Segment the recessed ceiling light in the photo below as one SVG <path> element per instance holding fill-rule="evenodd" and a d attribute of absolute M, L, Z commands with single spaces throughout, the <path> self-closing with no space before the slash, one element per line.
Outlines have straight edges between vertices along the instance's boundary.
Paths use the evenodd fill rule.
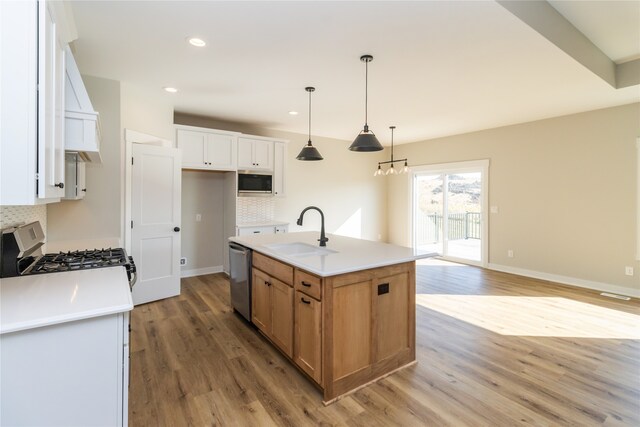
<path fill-rule="evenodd" d="M 288 113 L 289 115 L 293 115 L 294 116 L 300 114 L 296 111 L 289 111 Z"/>
<path fill-rule="evenodd" d="M 173 93 L 177 93 L 178 91 L 179 90 L 173 87 L 165 87 L 163 88 L 166 92 Z"/>
<path fill-rule="evenodd" d="M 193 37 L 189 38 L 188 37 L 188 42 L 192 45 L 198 47 L 204 47 L 206 44 L 207 43 L 203 40 L 199 38 Z"/>

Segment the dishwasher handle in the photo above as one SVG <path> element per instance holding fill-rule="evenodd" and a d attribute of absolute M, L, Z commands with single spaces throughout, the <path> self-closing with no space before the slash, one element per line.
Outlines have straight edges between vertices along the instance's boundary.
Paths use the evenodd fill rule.
<path fill-rule="evenodd" d="M 229 246 L 230 251 L 243 254 L 246 254 L 251 250 L 247 248 L 238 244 L 231 242 L 230 241 Z"/>

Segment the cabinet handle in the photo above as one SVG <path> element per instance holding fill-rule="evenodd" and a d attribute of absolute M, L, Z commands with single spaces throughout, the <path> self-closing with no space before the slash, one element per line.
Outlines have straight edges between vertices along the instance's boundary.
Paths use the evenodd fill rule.
<path fill-rule="evenodd" d="M 173 232 L 178 232 L 180 231 L 180 227 L 175 226 L 173 230 L 175 231 Z"/>
<path fill-rule="evenodd" d="M 87 192 L 87 189 L 85 188 L 80 191 L 84 192 Z"/>
<path fill-rule="evenodd" d="M 309 287 L 311 287 L 311 284 L 304 281 L 301 282 L 302 286 Z"/>
<path fill-rule="evenodd" d="M 302 296 L 301 301 L 301 302 L 305 304 L 309 304 L 312 302 L 310 301 L 305 300 Z"/>
<path fill-rule="evenodd" d="M 61 182 L 53 185 L 56 187 L 58 187 L 62 189 L 64 188 L 64 183 Z"/>
<path fill-rule="evenodd" d="M 271 286 L 272 284 L 269 282 L 265 281 L 265 283 L 267 286 Z"/>

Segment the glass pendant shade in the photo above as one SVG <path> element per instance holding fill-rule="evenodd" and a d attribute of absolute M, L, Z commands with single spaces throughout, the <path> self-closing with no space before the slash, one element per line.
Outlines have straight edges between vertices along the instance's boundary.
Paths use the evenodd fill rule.
<path fill-rule="evenodd" d="M 401 172 L 401 173 L 406 174 L 409 172 L 409 168 L 406 160 L 402 169 Z"/>
<path fill-rule="evenodd" d="M 314 161 L 323 160 L 323 158 L 317 149 L 312 145 L 310 140 L 307 145 L 303 147 L 303 148 L 300 152 L 296 158 L 297 160 L 310 161 Z"/>
<path fill-rule="evenodd" d="M 391 165 L 387 171 L 386 171 L 385 175 L 395 175 L 399 173 L 395 170 L 395 169 L 392 163 Z"/>
<path fill-rule="evenodd" d="M 378 165 L 378 167 L 376 171 L 374 173 L 374 178 L 375 176 L 379 176 L 383 175 L 383 172 L 381 168 L 381 165 Z"/>

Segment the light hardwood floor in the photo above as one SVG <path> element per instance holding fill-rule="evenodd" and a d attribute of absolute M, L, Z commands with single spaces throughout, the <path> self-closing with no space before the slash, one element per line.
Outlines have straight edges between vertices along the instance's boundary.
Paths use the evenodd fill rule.
<path fill-rule="evenodd" d="M 132 313 L 131 370 L 129 413 L 131 426 L 330 426 L 505 426 L 526 425 L 549 426 L 640 426 L 640 304 L 602 298 L 597 293 L 519 276 L 435 261 L 417 267 L 417 363 L 325 408 L 319 391 L 254 329 L 230 309 L 227 276 L 219 274 L 183 279 L 181 296 L 136 307 Z"/>

